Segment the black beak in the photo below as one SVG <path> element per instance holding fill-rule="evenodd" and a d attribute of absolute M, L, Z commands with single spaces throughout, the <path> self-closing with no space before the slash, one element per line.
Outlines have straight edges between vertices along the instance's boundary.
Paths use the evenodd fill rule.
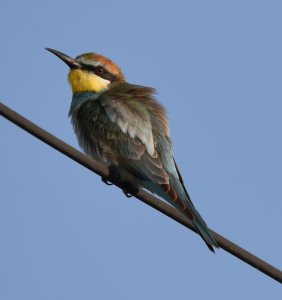
<path fill-rule="evenodd" d="M 58 57 L 66 63 L 70 68 L 71 69 L 80 69 L 82 68 L 81 64 L 74 59 L 61 52 L 58 51 L 50 48 L 44 48 L 48 51 L 52 53 Z"/>

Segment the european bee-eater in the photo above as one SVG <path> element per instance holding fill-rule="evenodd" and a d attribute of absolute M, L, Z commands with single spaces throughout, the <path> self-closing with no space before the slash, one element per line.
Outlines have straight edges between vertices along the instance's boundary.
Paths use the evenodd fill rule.
<path fill-rule="evenodd" d="M 144 188 L 157 195 L 182 212 L 190 219 L 210 250 L 214 251 L 213 246 L 218 247 L 217 242 L 193 204 L 188 194 L 172 153 L 168 122 L 164 107 L 154 99 L 155 89 L 128 83 L 119 67 L 109 59 L 96 53 L 87 53 L 78 56 L 74 59 L 56 50 L 46 48 L 66 63 L 70 69 L 68 77 L 72 88 L 73 96 L 69 113 L 80 146 L 87 154 L 108 167 L 113 178 L 118 178 L 120 182 L 124 182 L 127 187 L 125 192 L 129 192 L 136 188 Z"/>

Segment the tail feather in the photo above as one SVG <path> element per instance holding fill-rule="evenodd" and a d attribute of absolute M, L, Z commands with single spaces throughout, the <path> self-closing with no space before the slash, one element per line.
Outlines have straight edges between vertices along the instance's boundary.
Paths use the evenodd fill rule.
<path fill-rule="evenodd" d="M 153 193 L 156 194 L 173 206 L 178 209 L 181 209 L 193 223 L 198 233 L 202 238 L 206 244 L 209 249 L 214 252 L 213 246 L 218 248 L 218 244 L 202 218 L 199 213 L 194 206 L 184 186 L 180 182 L 176 180 L 171 180 L 174 181 L 172 185 L 160 185 L 147 181 L 143 183 L 144 187 Z M 181 195 L 178 191 L 182 191 Z M 173 185 L 176 189 L 172 188 Z"/>
<path fill-rule="evenodd" d="M 212 252 L 215 252 L 213 248 L 213 246 L 217 248 L 218 248 L 218 244 L 204 221 L 196 209 L 194 209 L 193 213 L 195 217 L 192 221 L 195 227 L 199 234 L 202 238 L 208 247 Z"/>
<path fill-rule="evenodd" d="M 217 248 L 219 247 L 218 244 L 209 229 L 207 225 L 199 213 L 196 209 L 192 202 L 185 186 L 182 178 L 179 172 L 178 171 L 179 179 L 179 180 L 174 177 L 170 177 L 172 184 L 175 188 L 186 206 L 185 212 L 188 211 L 188 216 L 192 214 L 194 216 L 191 220 L 193 223 L 198 233 L 202 238 L 208 247 L 213 253 L 214 251 L 213 246 Z"/>

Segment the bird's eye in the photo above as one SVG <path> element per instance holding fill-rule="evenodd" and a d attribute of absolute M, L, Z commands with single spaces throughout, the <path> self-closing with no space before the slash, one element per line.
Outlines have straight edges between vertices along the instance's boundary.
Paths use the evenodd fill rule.
<path fill-rule="evenodd" d="M 104 73 L 104 69 L 101 67 L 97 67 L 96 70 L 97 74 L 103 74 Z"/>

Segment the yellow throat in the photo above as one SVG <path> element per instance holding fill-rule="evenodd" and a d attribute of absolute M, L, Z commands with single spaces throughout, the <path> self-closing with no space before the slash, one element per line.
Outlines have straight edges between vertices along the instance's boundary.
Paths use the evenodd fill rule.
<path fill-rule="evenodd" d="M 106 89 L 110 83 L 110 81 L 102 78 L 93 73 L 92 73 L 78 69 L 74 69 L 70 71 L 68 78 L 72 88 L 73 93 L 89 92 L 93 92 L 98 93 Z"/>

